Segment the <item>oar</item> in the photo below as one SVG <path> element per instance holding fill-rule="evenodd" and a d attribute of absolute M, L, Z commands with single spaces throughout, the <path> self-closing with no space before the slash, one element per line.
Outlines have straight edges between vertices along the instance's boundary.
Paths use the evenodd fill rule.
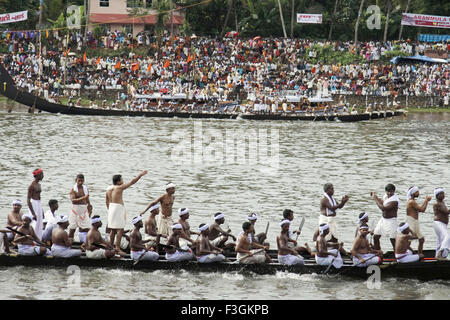
<path fill-rule="evenodd" d="M 134 266 L 142 260 L 142 259 L 148 251 L 150 249 L 145 249 L 144 251 L 139 257 L 135 262 L 134 260 L 133 266 Z"/>
<path fill-rule="evenodd" d="M 268 231 L 270 222 L 267 222 L 266 229 L 265 230 L 265 234 L 267 238 L 267 233 Z"/>
<path fill-rule="evenodd" d="M 334 277 L 338 277 L 336 276 L 340 275 L 353 268 L 353 267 L 357 267 L 362 264 L 367 262 L 369 260 L 375 257 L 376 256 L 378 256 L 379 258 L 380 253 L 377 254 L 362 261 L 361 261 L 357 264 L 352 266 L 337 273 Z"/>
<path fill-rule="evenodd" d="M 238 259 L 236 255 L 236 259 L 233 263 L 232 261 L 233 264 L 239 263 L 239 260 L 243 260 L 249 257 L 250 256 L 260 252 L 265 251 L 265 249 L 261 249 L 257 250 L 251 254 L 248 254 L 239 259 Z"/>
<path fill-rule="evenodd" d="M 300 233 L 301 233 L 301 231 L 305 221 L 305 219 L 306 218 L 302 217 L 302 220 L 298 229 L 298 232 L 296 238 L 296 242 L 298 238 Z"/>
<path fill-rule="evenodd" d="M 41 245 L 42 246 L 47 247 L 45 248 L 52 249 L 49 246 L 39 240 L 35 240 L 34 238 L 29 235 L 23 233 L 12 228 L 7 226 L 6 228 L 9 230 L 18 234 L 26 237 Z"/>
<path fill-rule="evenodd" d="M 168 248 L 173 248 L 179 251 L 186 252 L 190 252 L 190 250 L 180 248 L 172 245 L 168 245 L 162 244 L 161 243 L 158 245 L 162 245 L 160 246 Z"/>

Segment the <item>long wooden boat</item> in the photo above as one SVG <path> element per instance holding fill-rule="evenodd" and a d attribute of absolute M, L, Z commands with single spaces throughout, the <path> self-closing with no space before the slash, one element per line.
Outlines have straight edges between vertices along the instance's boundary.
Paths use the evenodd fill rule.
<path fill-rule="evenodd" d="M 70 106 L 54 103 L 41 98 L 30 93 L 20 90 L 16 87 L 12 78 L 2 64 L 0 64 L 0 93 L 12 100 L 30 107 L 30 112 L 34 108 L 45 112 L 61 114 L 74 115 L 103 116 L 121 116 L 144 117 L 181 118 L 206 119 L 234 119 L 257 120 L 286 120 L 319 121 L 334 121 L 351 122 L 364 121 L 374 119 L 371 114 L 348 114 L 326 115 L 309 116 L 300 114 L 287 115 L 270 113 L 242 114 L 232 113 L 188 112 L 139 111 L 80 107 Z M 395 115 L 400 115 L 401 113 L 395 114 L 391 112 L 386 112 L 383 117 L 391 117 Z"/>

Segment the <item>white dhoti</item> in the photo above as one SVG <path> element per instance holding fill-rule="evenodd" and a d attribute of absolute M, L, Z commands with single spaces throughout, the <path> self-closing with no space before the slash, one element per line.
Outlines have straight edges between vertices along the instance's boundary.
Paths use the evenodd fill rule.
<path fill-rule="evenodd" d="M 437 236 L 437 240 L 436 255 L 435 254 L 436 258 L 441 250 L 442 252 L 442 257 L 446 258 L 448 255 L 449 250 L 450 246 L 450 237 L 448 229 L 446 224 L 439 221 L 432 221 L 434 222 L 433 226 Z"/>
<path fill-rule="evenodd" d="M 395 238 L 397 234 L 397 229 L 398 225 L 396 217 L 387 219 L 383 217 L 382 217 L 377 224 L 375 229 L 374 231 L 374 235 L 378 235 L 387 236 L 391 239 L 395 239 Z"/>
<path fill-rule="evenodd" d="M 332 236 L 337 239 L 338 239 L 337 231 L 337 227 L 338 227 L 336 223 L 335 216 L 326 216 L 322 214 L 320 214 L 319 219 L 319 225 L 324 224 L 328 224 L 330 233 L 324 238 L 328 241 L 330 240 Z"/>
<path fill-rule="evenodd" d="M 238 252 L 236 257 L 239 262 L 239 263 L 246 264 L 250 264 L 265 263 L 266 259 L 264 249 L 263 251 L 255 252 L 262 249 L 257 249 L 259 250 L 251 250 L 249 251 L 253 253 L 253 256 L 249 256 L 245 258 L 242 258 L 248 255 L 247 254 Z"/>
<path fill-rule="evenodd" d="M 406 250 L 408 251 L 406 253 L 398 254 L 396 252 L 395 257 L 399 263 L 403 263 L 418 262 L 420 258 L 418 254 L 412 254 L 414 253 L 410 250 Z"/>
<path fill-rule="evenodd" d="M 408 225 L 410 230 L 420 239 L 424 238 L 423 234 L 421 233 L 420 228 L 419 221 L 416 219 L 410 216 L 407 216 L 406 218 L 406 222 Z"/>
<path fill-rule="evenodd" d="M 5 252 L 4 249 L 4 239 L 5 233 L 0 233 L 0 254 L 3 254 Z"/>
<path fill-rule="evenodd" d="M 18 251 L 19 255 L 28 256 L 35 256 L 40 255 L 40 247 L 38 246 L 30 245 L 26 245 L 18 244 Z M 46 249 L 46 254 L 45 252 L 44 256 L 50 256 L 52 255 L 50 250 L 48 249 Z"/>
<path fill-rule="evenodd" d="M 33 219 L 31 225 L 33 228 L 37 237 L 38 237 L 40 241 L 42 239 L 43 229 L 43 217 L 44 213 L 42 207 L 41 200 L 37 200 L 31 199 L 31 203 L 36 216 L 36 220 Z M 28 213 L 32 214 L 30 209 Z"/>
<path fill-rule="evenodd" d="M 288 255 L 278 255 L 278 261 L 280 264 L 289 265 L 295 265 L 299 264 L 303 265 L 304 263 L 304 259 L 302 256 L 290 254 L 286 254 Z"/>
<path fill-rule="evenodd" d="M 159 255 L 157 252 L 151 251 L 147 251 L 141 259 L 143 262 L 143 260 L 148 261 L 155 261 L 159 259 Z M 131 250 L 130 255 L 133 260 L 138 260 L 144 252 L 146 250 L 143 250 L 139 251 L 132 251 Z"/>
<path fill-rule="evenodd" d="M 325 266 L 329 266 L 331 264 L 337 269 L 341 268 L 343 265 L 343 260 L 338 250 L 336 249 L 331 249 L 327 251 L 331 253 L 337 254 L 337 257 L 336 257 L 332 255 L 328 255 L 328 257 L 319 257 L 316 253 L 315 259 L 317 264 Z"/>
<path fill-rule="evenodd" d="M 143 239 L 144 241 L 151 240 L 148 243 L 149 246 L 156 246 L 156 236 L 152 236 L 147 234 L 144 234 Z M 161 237 L 160 238 L 159 243 L 164 244 L 168 243 L 167 242 L 167 238 Z"/>
<path fill-rule="evenodd" d="M 225 240 L 227 240 L 221 245 L 222 247 L 226 245 L 229 239 L 229 237 L 223 235 L 221 236 L 220 236 L 215 239 L 210 241 L 211 245 L 217 247 L 220 243 L 221 242 Z"/>
<path fill-rule="evenodd" d="M 375 255 L 376 254 L 367 253 L 369 254 L 359 254 L 359 256 L 366 262 L 362 263 L 356 256 L 353 256 L 353 260 L 354 266 L 361 267 L 366 267 L 370 265 L 375 265 L 380 263 L 381 262 L 381 258 L 380 257 Z"/>
<path fill-rule="evenodd" d="M 167 236 L 167 238 L 171 235 L 172 231 L 172 226 L 174 223 L 172 217 L 173 216 L 165 216 L 162 214 L 161 213 L 157 224 L 158 232 L 163 235 Z"/>
<path fill-rule="evenodd" d="M 80 205 L 72 204 L 72 209 L 69 215 L 69 229 L 74 229 L 78 228 L 85 229 L 89 229 L 91 228 L 88 211 L 87 204 Z"/>
<path fill-rule="evenodd" d="M 69 247 L 53 244 L 51 247 L 51 251 L 53 256 L 57 257 L 68 258 L 73 257 L 77 257 L 81 256 L 82 251 L 78 249 L 72 249 Z"/>
<path fill-rule="evenodd" d="M 222 254 L 209 254 L 205 255 L 199 256 L 198 255 L 197 260 L 200 263 L 206 263 L 221 262 L 225 260 L 226 259 L 224 255 Z"/>
<path fill-rule="evenodd" d="M 53 229 L 57 226 L 56 224 L 48 223 L 47 223 L 46 227 L 43 232 L 42 238 L 41 240 L 45 242 L 46 241 L 52 241 L 52 233 Z"/>
<path fill-rule="evenodd" d="M 86 257 L 90 259 L 104 259 L 106 258 L 105 249 L 97 249 L 93 251 L 89 250 L 86 251 Z"/>
<path fill-rule="evenodd" d="M 192 252 L 182 252 L 177 250 L 176 252 L 172 254 L 166 253 L 165 257 L 167 261 L 172 262 L 188 261 L 193 259 L 193 255 Z"/>
<path fill-rule="evenodd" d="M 126 212 L 124 206 L 121 204 L 115 203 L 111 203 L 109 204 L 108 217 L 108 227 L 111 229 L 123 229 L 125 228 L 126 216 Z"/>

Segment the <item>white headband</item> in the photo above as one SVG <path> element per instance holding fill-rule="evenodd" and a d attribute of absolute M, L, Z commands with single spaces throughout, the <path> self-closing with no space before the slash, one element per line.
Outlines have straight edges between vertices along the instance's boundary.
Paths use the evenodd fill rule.
<path fill-rule="evenodd" d="M 325 226 L 319 226 L 320 234 L 324 234 L 322 233 L 329 228 L 328 224 L 323 225 Z"/>
<path fill-rule="evenodd" d="M 156 209 L 160 207 L 160 203 L 159 202 L 153 206 L 149 208 L 150 213 L 151 212 Z"/>
<path fill-rule="evenodd" d="M 23 222 L 25 219 L 25 218 L 29 218 L 32 222 L 33 219 L 33 216 L 29 213 L 25 213 L 27 214 L 23 214 L 21 218 L 22 218 Z"/>
<path fill-rule="evenodd" d="M 407 200 L 410 200 L 411 199 L 413 194 L 419 191 L 419 188 L 416 186 L 413 187 L 407 191 L 406 197 L 407 195 Z"/>
<path fill-rule="evenodd" d="M 96 223 L 101 222 L 101 218 L 99 217 L 97 218 L 93 218 L 90 220 L 91 224 L 92 225 Z"/>
<path fill-rule="evenodd" d="M 189 209 L 187 208 L 180 208 L 178 211 L 179 215 L 181 216 L 189 213 Z"/>
<path fill-rule="evenodd" d="M 445 189 L 443 188 L 436 188 L 434 191 L 434 195 L 436 196 L 440 193 L 445 192 Z"/>
<path fill-rule="evenodd" d="M 410 226 L 406 223 L 404 223 L 404 225 L 398 227 L 397 230 L 397 231 L 401 233 L 402 232 L 408 228 Z"/>
<path fill-rule="evenodd" d="M 133 226 L 134 225 L 140 221 L 142 221 L 142 217 L 140 216 L 135 217 L 132 221 Z"/>
<path fill-rule="evenodd" d="M 21 201 L 22 200 L 16 199 L 18 200 L 13 201 L 12 205 L 15 206 L 13 205 L 18 205 L 22 206 L 23 205 Z"/>
<path fill-rule="evenodd" d="M 172 224 L 172 229 L 182 229 L 182 225 L 178 223 L 173 225 Z"/>
<path fill-rule="evenodd" d="M 208 226 L 210 225 L 207 224 L 203 225 L 204 226 L 198 228 L 199 232 L 202 232 L 208 229 L 210 227 Z"/>
<path fill-rule="evenodd" d="M 171 183 L 170 183 L 165 186 L 165 190 L 166 190 L 170 188 L 174 188 L 177 186 L 175 184 Z"/>
<path fill-rule="evenodd" d="M 222 213 L 214 217 L 215 220 L 220 220 L 218 219 L 224 218 L 224 214 Z"/>
<path fill-rule="evenodd" d="M 257 220 L 258 218 L 258 217 L 257 213 L 253 213 L 249 216 L 247 216 L 247 219 L 250 221 Z"/>
<path fill-rule="evenodd" d="M 361 218 L 360 217 L 358 221 L 360 222 L 366 218 L 368 217 L 368 213 L 365 212 L 363 216 Z"/>
<path fill-rule="evenodd" d="M 362 225 L 361 224 L 360 229 L 367 229 L 367 230 L 370 228 L 366 225 Z"/>
<path fill-rule="evenodd" d="M 67 215 L 59 215 L 57 219 L 57 223 L 64 223 L 69 221 L 67 220 L 69 220 Z"/>
<path fill-rule="evenodd" d="M 281 227 L 285 224 L 290 224 L 290 220 L 286 219 L 280 222 L 280 227 Z"/>

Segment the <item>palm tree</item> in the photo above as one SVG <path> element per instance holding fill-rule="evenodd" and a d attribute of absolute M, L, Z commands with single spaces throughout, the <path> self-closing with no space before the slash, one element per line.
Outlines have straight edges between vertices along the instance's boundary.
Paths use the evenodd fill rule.
<path fill-rule="evenodd" d="M 357 22 L 356 20 L 355 28 L 354 43 L 355 49 L 356 49 L 358 38 L 358 31 L 360 19 L 365 0 L 361 0 L 360 7 L 358 13 Z"/>
<path fill-rule="evenodd" d="M 280 0 L 277 0 L 278 2 L 279 9 L 280 15 L 282 26 L 284 38 L 288 38 L 287 37 L 284 21 L 282 10 L 281 4 Z"/>
<path fill-rule="evenodd" d="M 230 13 L 233 6 L 233 0 L 228 0 L 228 8 L 224 23 L 220 37 L 223 37 L 225 32 L 226 26 L 227 25 Z"/>
<path fill-rule="evenodd" d="M 383 40 L 383 42 L 386 42 L 387 40 L 387 34 L 389 25 L 389 21 L 390 15 L 392 8 L 392 0 L 386 0 L 387 6 L 387 12 L 385 26 Z"/>
<path fill-rule="evenodd" d="M 335 2 L 334 11 L 332 16 L 332 20 L 331 21 L 329 34 L 328 36 L 328 40 L 331 40 L 333 28 L 334 28 L 334 25 L 336 17 L 337 8 L 339 0 L 336 0 Z"/>
<path fill-rule="evenodd" d="M 401 23 L 400 27 L 399 36 L 398 40 L 401 40 L 402 36 L 403 26 Z M 408 12 L 411 0 L 408 0 L 407 3 L 406 8 L 404 13 L 407 13 Z"/>

